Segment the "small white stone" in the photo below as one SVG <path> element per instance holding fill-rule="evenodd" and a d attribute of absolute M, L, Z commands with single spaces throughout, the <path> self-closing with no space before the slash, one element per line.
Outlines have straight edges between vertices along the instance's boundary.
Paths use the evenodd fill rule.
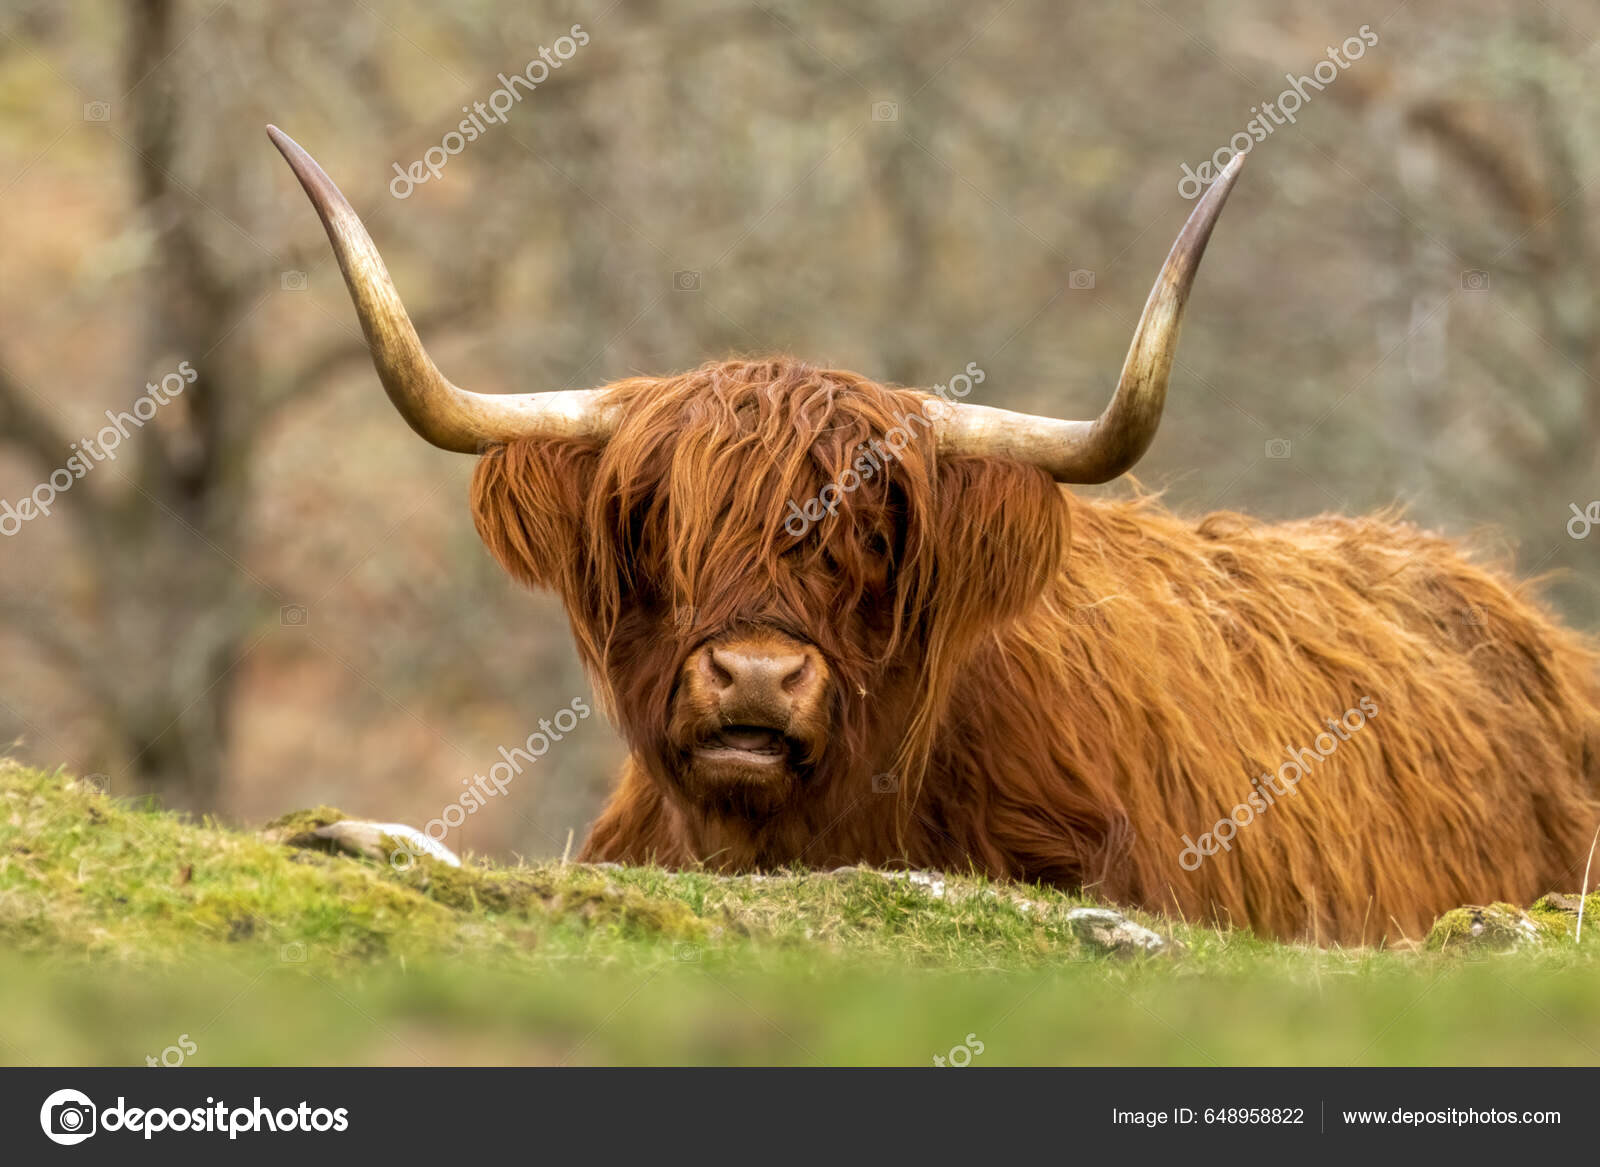
<path fill-rule="evenodd" d="M 347 850 L 381 860 L 392 858 L 383 843 L 383 837 L 387 836 L 415 851 L 429 856 L 454 867 L 461 867 L 461 861 L 451 850 L 416 828 L 403 824 L 348 820 L 342 820 L 313 831 L 317 837 L 330 840 Z"/>

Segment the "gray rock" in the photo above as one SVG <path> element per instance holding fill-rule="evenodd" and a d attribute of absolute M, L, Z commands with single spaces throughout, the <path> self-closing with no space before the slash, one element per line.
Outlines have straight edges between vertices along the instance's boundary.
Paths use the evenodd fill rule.
<path fill-rule="evenodd" d="M 1066 914 L 1067 923 L 1076 936 L 1085 943 L 1109 953 L 1123 955 L 1160 953 L 1168 947 L 1167 941 L 1155 932 L 1110 909 L 1081 907 L 1068 910 Z"/>

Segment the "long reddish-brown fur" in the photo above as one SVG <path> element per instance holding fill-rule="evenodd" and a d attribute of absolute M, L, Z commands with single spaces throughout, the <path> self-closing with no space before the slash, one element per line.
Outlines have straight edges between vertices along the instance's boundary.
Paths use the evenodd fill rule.
<path fill-rule="evenodd" d="M 585 663 L 632 749 L 620 784 L 584 846 L 584 858 L 734 868 L 900 863 L 1081 887 L 1116 902 L 1286 937 L 1360 944 L 1420 935 L 1438 913 L 1462 903 L 1530 899 L 1575 884 L 1600 811 L 1596 756 L 1600 719 L 1593 644 L 1560 624 L 1502 568 L 1475 564 L 1461 545 L 1385 515 L 1265 524 L 1228 512 L 1185 521 L 1148 498 L 1112 502 L 1078 498 L 1036 469 L 998 459 L 938 458 L 926 427 L 889 470 L 843 498 L 837 514 L 798 539 L 783 526 L 790 504 L 815 497 L 866 443 L 920 413 L 928 395 L 780 358 L 713 363 L 676 378 L 633 378 L 610 387 L 621 421 L 609 442 L 521 441 L 489 450 L 472 485 L 475 521 L 487 546 L 518 579 L 562 595 Z M 701 805 L 674 783 L 679 667 L 699 642 L 727 630 L 765 627 L 817 646 L 833 679 L 825 733 L 802 789 L 780 806 Z M 1251 795 L 1253 779 L 1305 748 L 1364 697 L 1376 711 L 1299 781 L 1191 872 L 1179 854 Z"/>

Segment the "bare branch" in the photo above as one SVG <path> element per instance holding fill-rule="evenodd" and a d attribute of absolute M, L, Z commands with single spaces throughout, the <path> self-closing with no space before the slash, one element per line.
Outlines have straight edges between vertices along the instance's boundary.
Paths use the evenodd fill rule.
<path fill-rule="evenodd" d="M 58 470 L 69 455 L 70 438 L 35 404 L 36 395 L 29 391 L 4 363 L 0 361 L 0 442 L 7 442 L 19 448 L 45 477 Z"/>

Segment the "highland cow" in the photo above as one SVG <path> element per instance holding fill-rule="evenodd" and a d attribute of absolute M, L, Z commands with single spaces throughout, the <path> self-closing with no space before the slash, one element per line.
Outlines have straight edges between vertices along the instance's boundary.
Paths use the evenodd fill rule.
<path fill-rule="evenodd" d="M 855 864 L 906 865 L 1041 882 L 1203 922 L 1325 942 L 1370 943 L 1420 936 L 1438 913 L 1464 902 L 1521 901 L 1577 883 L 1600 810 L 1596 760 L 1600 726 L 1594 645 L 1558 623 L 1503 567 L 1476 564 L 1462 546 L 1387 515 L 1267 524 L 1226 512 L 1186 521 L 1145 495 L 1121 502 L 1078 498 L 1065 484 L 1108 481 L 1130 469 L 1154 438 L 1190 282 L 1239 169 L 1237 159 L 1197 204 L 1150 295 L 1111 404 L 1095 422 L 1059 421 L 946 400 L 785 358 L 715 362 L 676 377 L 630 379 L 595 390 L 484 396 L 456 388 L 429 361 L 370 238 L 334 184 L 295 143 L 270 129 L 325 223 L 389 397 L 418 434 L 446 450 L 480 454 L 471 495 L 484 544 L 515 578 L 563 599 L 582 659 L 631 751 L 618 786 L 583 847 L 583 859 L 744 870 Z"/>

